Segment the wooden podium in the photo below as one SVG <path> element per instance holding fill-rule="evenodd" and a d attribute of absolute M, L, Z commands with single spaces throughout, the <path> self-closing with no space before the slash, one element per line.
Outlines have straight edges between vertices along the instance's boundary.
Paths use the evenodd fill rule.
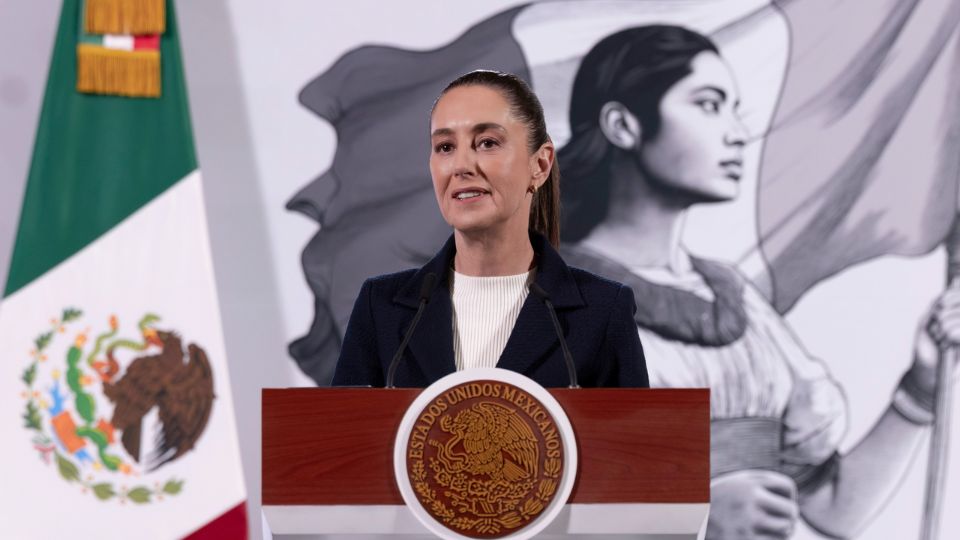
<path fill-rule="evenodd" d="M 574 489 L 562 513 L 539 536 L 543 538 L 628 538 L 654 540 L 702 538 L 709 507 L 709 390 L 703 389 L 572 389 L 549 389 L 566 413 L 577 437 L 579 464 Z M 407 538 L 432 538 L 404 505 L 393 474 L 393 440 L 405 411 L 421 389 L 313 388 L 307 389 L 265 389 L 262 395 L 262 509 L 265 538 L 373 538 L 397 535 Z"/>

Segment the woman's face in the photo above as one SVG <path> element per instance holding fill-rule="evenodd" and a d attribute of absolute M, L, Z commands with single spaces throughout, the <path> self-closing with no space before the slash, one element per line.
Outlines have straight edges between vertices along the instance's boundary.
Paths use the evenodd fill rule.
<path fill-rule="evenodd" d="M 437 202 L 444 219 L 459 232 L 491 232 L 499 229 L 525 231 L 528 227 L 531 199 L 528 188 L 542 183 L 537 172 L 536 157 L 528 151 L 527 127 L 512 116 L 508 103 L 498 91 L 482 86 L 462 86 L 450 90 L 438 101 L 431 118 L 431 150 L 429 164 Z"/>
<path fill-rule="evenodd" d="M 642 142 L 639 151 L 640 165 L 653 183 L 692 199 L 696 202 L 729 200 L 738 196 L 740 179 L 743 173 L 743 151 L 746 133 L 738 114 L 739 93 L 730 69 L 718 55 L 712 52 L 703 52 L 692 58 L 691 74 L 675 83 L 663 96 L 659 110 L 661 119 L 660 130 L 652 137 Z"/>

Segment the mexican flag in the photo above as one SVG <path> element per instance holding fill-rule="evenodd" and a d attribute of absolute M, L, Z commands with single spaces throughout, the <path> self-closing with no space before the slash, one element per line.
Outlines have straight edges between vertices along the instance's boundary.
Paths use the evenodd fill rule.
<path fill-rule="evenodd" d="M 156 38 L 128 35 L 103 36 L 101 43 L 156 43 L 159 91 L 155 97 L 133 97 L 121 87 L 140 75 L 126 68 L 123 53 L 143 53 L 135 47 L 117 47 L 95 74 L 109 83 L 79 91 L 78 59 L 84 61 L 82 49 L 96 46 L 81 0 L 64 0 L 15 246 L 0 308 L 0 429 L 4 443 L 0 485 L 0 535 L 6 538 L 109 538 L 246 537 L 245 491 L 203 200 L 202 179 L 195 154 L 172 1 L 165 2 L 164 23 Z"/>

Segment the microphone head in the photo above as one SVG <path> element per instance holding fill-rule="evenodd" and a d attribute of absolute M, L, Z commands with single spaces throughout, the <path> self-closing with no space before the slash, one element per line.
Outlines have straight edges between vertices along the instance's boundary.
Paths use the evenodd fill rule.
<path fill-rule="evenodd" d="M 424 278 L 421 284 L 420 293 L 420 300 L 425 302 L 428 301 L 433 289 L 436 282 L 436 274 L 430 271 Z"/>
<path fill-rule="evenodd" d="M 535 281 L 530 283 L 529 287 L 530 291 L 540 298 L 545 301 L 549 300 L 549 294 L 538 284 Z"/>

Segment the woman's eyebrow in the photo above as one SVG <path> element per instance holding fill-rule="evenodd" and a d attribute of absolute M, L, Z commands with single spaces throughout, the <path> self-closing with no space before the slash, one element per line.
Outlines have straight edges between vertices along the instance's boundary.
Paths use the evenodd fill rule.
<path fill-rule="evenodd" d="M 479 123 L 474 126 L 472 130 L 474 134 L 488 131 L 495 131 L 506 132 L 506 129 L 502 126 L 496 123 L 490 122 L 486 122 L 482 123 Z"/>
<path fill-rule="evenodd" d="M 716 92 L 719 96 L 721 100 L 725 102 L 727 98 L 727 92 L 721 88 L 711 85 L 704 85 L 694 89 L 692 93 L 697 93 L 703 91 L 711 91 Z"/>
<path fill-rule="evenodd" d="M 482 122 L 474 125 L 470 130 L 475 134 L 487 131 L 497 131 L 506 133 L 506 128 L 499 124 L 492 122 Z M 431 133 L 431 137 L 450 136 L 454 134 L 454 130 L 450 128 L 438 128 Z"/>

